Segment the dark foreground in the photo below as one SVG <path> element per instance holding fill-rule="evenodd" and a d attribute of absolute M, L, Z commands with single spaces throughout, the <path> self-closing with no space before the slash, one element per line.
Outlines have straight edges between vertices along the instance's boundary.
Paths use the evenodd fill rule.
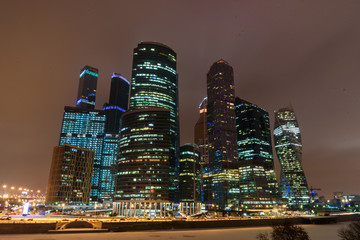
<path fill-rule="evenodd" d="M 105 240 L 119 239 L 134 240 L 148 240 L 146 239 L 155 240 L 200 240 L 256 240 L 256 235 L 262 232 L 270 232 L 272 227 L 250 227 L 248 228 L 237 228 L 215 229 L 180 230 L 150 231 L 126 232 L 87 233 L 67 234 L 13 234 L 5 235 L 7 234 L 0 235 L 0 240 L 20 240 L 24 239 L 29 240 L 73 240 L 77 239 L 92 240 L 98 239 Z M 308 233 L 312 240 L 340 240 L 337 236 L 337 230 L 349 223 L 347 222 L 342 223 L 321 225 L 302 225 Z"/>

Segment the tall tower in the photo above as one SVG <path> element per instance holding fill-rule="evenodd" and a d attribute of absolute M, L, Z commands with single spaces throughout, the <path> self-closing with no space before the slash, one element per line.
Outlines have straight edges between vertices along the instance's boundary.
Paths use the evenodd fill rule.
<path fill-rule="evenodd" d="M 280 197 L 274 168 L 271 138 L 271 133 L 269 119 L 269 115 L 267 111 L 261 108 L 256 105 L 236 97 L 235 101 L 235 105 L 237 132 L 239 164 L 240 197 L 241 205 L 245 208 L 272 208 L 277 203 L 276 200 Z"/>
<path fill-rule="evenodd" d="M 94 166 L 92 174 L 92 180 L 90 198 L 90 202 L 98 201 L 99 199 L 100 171 L 102 158 L 104 136 L 104 132 L 106 116 L 103 111 L 99 110 L 81 109 L 83 108 L 65 106 L 62 125 L 59 142 L 59 145 L 67 144 L 78 147 L 95 151 L 94 160 Z"/>
<path fill-rule="evenodd" d="M 170 48 L 164 44 L 153 42 L 141 42 L 134 50 L 133 63 L 132 78 L 130 94 L 130 100 L 129 107 L 134 110 L 155 107 L 160 107 L 170 110 L 170 119 L 171 123 L 170 127 L 171 135 L 171 143 L 170 150 L 173 154 L 170 158 L 169 169 L 170 167 L 170 201 L 178 201 L 178 177 L 179 155 L 179 120 L 178 97 L 178 80 L 176 70 L 176 53 Z"/>
<path fill-rule="evenodd" d="M 128 109 L 129 87 L 129 82 L 126 78 L 119 74 L 113 73 L 111 80 L 109 103 L 104 104 L 103 110 L 106 115 L 105 133 L 100 175 L 100 197 L 103 202 L 108 203 L 112 202 L 114 199 L 116 177 L 117 159 L 119 150 L 120 132 L 120 122 L 122 114 Z"/>
<path fill-rule="evenodd" d="M 301 208 L 305 205 L 309 205 L 309 199 L 310 199 L 308 187 L 305 175 L 301 164 L 302 158 L 302 146 L 299 126 L 293 109 L 291 107 L 285 108 L 275 111 L 275 115 L 274 136 L 275 148 L 280 164 L 283 177 L 280 182 L 280 188 L 282 191 L 283 197 L 288 199 L 290 206 L 294 206 L 296 208 Z M 286 189 L 281 185 L 287 185 Z"/>
<path fill-rule="evenodd" d="M 208 164 L 208 148 L 207 127 L 207 97 L 205 97 L 202 101 L 199 106 L 199 111 L 200 115 L 198 120 L 194 128 L 194 143 L 198 145 L 201 155 L 201 162 L 202 166 L 204 166 Z"/>
<path fill-rule="evenodd" d="M 225 60 L 220 60 L 212 65 L 207 75 L 207 92 L 208 98 L 207 115 L 209 150 L 209 167 L 204 172 L 204 197 L 205 203 L 214 208 L 222 210 L 237 209 L 238 207 L 239 188 L 238 183 L 238 167 L 237 144 L 236 125 L 234 105 L 235 99 L 233 69 Z"/>
<path fill-rule="evenodd" d="M 80 78 L 76 106 L 85 109 L 94 109 L 95 107 L 96 93 L 98 74 L 98 69 L 91 67 L 86 65 L 86 66 L 81 69 L 80 74 Z"/>

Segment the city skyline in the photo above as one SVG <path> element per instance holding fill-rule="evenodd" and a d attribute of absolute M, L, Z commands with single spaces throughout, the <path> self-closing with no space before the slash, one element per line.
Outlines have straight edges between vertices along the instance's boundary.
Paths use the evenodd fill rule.
<path fill-rule="evenodd" d="M 74 106 L 80 70 L 85 64 L 99 69 L 98 84 L 95 109 L 100 109 L 109 97 L 111 73 L 118 72 L 126 78 L 131 79 L 132 50 L 139 42 L 151 40 L 163 43 L 174 49 L 178 57 L 181 145 L 193 141 L 193 128 L 199 116 L 198 105 L 206 95 L 206 75 L 212 63 L 222 58 L 233 66 L 236 96 L 256 104 L 270 113 L 271 127 L 275 121 L 273 111 L 290 103 L 294 106 L 302 134 L 303 146 L 303 166 L 309 186 L 323 188 L 318 194 L 331 197 L 332 192 L 360 193 L 352 183 L 360 180 L 357 173 L 360 166 L 357 155 L 360 144 L 360 131 L 355 127 L 360 118 L 357 108 L 359 97 L 356 90 L 360 88 L 358 70 L 360 43 L 360 30 L 356 28 L 360 4 L 327 2 L 310 3 L 297 2 L 292 5 L 284 1 L 276 4 L 266 3 L 262 6 L 252 3 L 229 3 L 219 6 L 212 1 L 184 4 L 176 3 L 177 12 L 185 11 L 189 17 L 185 18 L 178 13 L 167 13 L 164 1 L 158 1 L 159 7 L 153 15 L 147 14 L 150 3 L 136 4 L 121 4 L 109 3 L 105 6 L 98 3 L 71 5 L 67 2 L 61 4 L 40 2 L 36 9 L 29 11 L 32 7 L 25 2 L 20 7 L 13 3 L 5 1 L 5 7 L 0 10 L 3 20 L 0 24 L 6 32 L 0 46 L 2 54 L 1 58 L 3 91 L 0 103 L 4 113 L 1 117 L 1 159 L 0 184 L 24 185 L 45 191 L 49 172 L 53 147 L 57 145 L 64 106 Z M 279 163 L 274 155 L 275 168 L 279 179 Z M 123 15 L 119 16 L 118 7 L 124 8 Z M 218 10 L 223 14 L 214 19 Z M 219 32 L 217 36 L 212 35 L 214 29 Z M 86 34 L 94 34 L 84 41 Z M 200 9 L 207 14 L 200 15 Z M 138 15 L 139 21 L 132 15 Z M 163 33 L 166 27 L 168 34 Z M 172 20 L 167 22 L 163 18 Z"/>

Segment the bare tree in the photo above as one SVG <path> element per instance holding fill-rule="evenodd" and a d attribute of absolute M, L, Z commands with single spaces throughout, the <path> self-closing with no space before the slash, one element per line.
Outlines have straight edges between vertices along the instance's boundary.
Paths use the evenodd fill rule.
<path fill-rule="evenodd" d="M 310 240 L 310 238 L 304 228 L 300 226 L 296 226 L 289 222 L 285 222 L 284 224 L 280 225 L 273 226 L 273 230 L 271 233 L 271 240 Z M 267 233 L 261 233 L 257 235 L 257 239 L 260 240 L 270 240 L 270 239 Z"/>
<path fill-rule="evenodd" d="M 360 220 L 351 223 L 346 227 L 341 228 L 338 232 L 338 236 L 342 239 L 340 240 L 359 240 L 360 238 Z"/>

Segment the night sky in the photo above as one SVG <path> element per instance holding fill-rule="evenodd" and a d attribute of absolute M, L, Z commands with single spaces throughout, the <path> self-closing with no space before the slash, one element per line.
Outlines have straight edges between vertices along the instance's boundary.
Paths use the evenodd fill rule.
<path fill-rule="evenodd" d="M 341 191 L 348 194 L 360 194 L 360 125 L 360 1 L 353 0 L 295 1 L 208 1 L 25 1 L 1 0 L 0 5 L 0 77 L 1 83 L 0 106 L 0 184 L 46 189 L 53 148 L 58 144 L 64 105 L 75 106 L 80 70 L 86 64 L 99 69 L 96 108 L 100 108 L 108 99 L 112 72 L 120 73 L 130 80 L 133 48 L 141 41 L 157 41 L 167 45 L 177 52 L 179 81 L 181 143 L 193 142 L 193 128 L 198 118 L 198 105 L 206 94 L 206 73 L 214 62 L 222 58 L 229 62 L 234 68 L 236 95 L 269 111 L 272 126 L 274 122 L 274 110 L 292 104 L 299 122 L 303 143 L 303 165 L 309 186 L 321 188 L 320 194 L 330 198 L 333 191 Z M 279 172 L 279 166 L 275 157 L 276 171 Z"/>

